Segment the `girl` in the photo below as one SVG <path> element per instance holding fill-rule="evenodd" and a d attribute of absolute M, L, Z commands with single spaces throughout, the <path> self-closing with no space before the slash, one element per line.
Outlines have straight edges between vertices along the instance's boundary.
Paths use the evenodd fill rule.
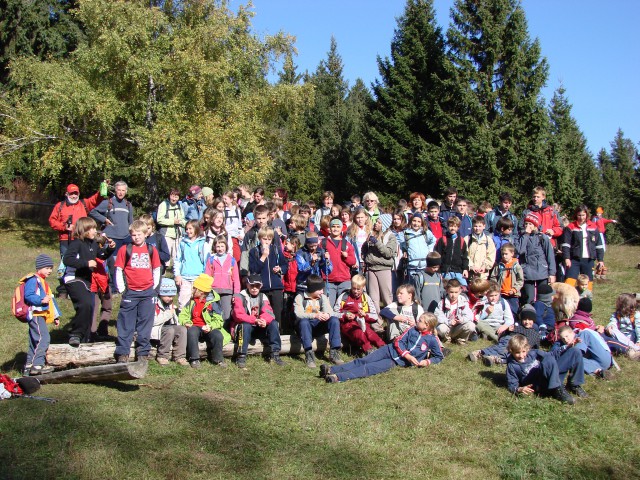
<path fill-rule="evenodd" d="M 372 222 L 371 218 L 364 209 L 358 209 L 354 214 L 354 221 L 348 229 L 346 235 L 347 240 L 354 246 L 356 261 L 354 268 L 359 273 L 364 273 L 365 265 L 362 256 L 362 247 L 369 238 L 372 230 Z"/>
<path fill-rule="evenodd" d="M 224 213 L 226 206 L 226 205 L 222 197 L 217 197 L 213 199 L 211 206 L 215 209 L 223 213 Z"/>
<path fill-rule="evenodd" d="M 296 253 L 302 247 L 299 240 L 296 236 L 286 237 L 284 244 L 284 249 L 283 254 L 288 264 L 287 273 L 283 276 L 284 292 L 283 300 L 284 306 L 283 324 L 281 327 L 282 333 L 290 333 L 294 331 L 295 318 L 293 314 L 293 307 L 296 294 L 297 284 L 297 277 L 298 271 L 296 259 Z"/>
<path fill-rule="evenodd" d="M 386 306 L 381 312 L 381 316 L 387 320 L 389 325 L 388 328 L 389 341 L 391 341 L 404 332 L 415 325 L 416 321 L 424 312 L 423 308 L 416 300 L 416 290 L 411 284 L 402 284 L 396 291 L 396 295 L 397 301 Z"/>
<path fill-rule="evenodd" d="M 340 215 L 342 211 L 342 207 L 339 206 L 341 205 L 333 204 L 330 210 L 330 216 L 331 218 L 335 218 L 340 217 Z"/>
<path fill-rule="evenodd" d="M 204 210 L 200 224 L 200 228 L 202 232 L 206 232 L 210 226 L 211 219 L 212 215 L 216 210 L 216 209 L 212 207 L 208 207 Z"/>
<path fill-rule="evenodd" d="M 406 279 L 411 283 L 419 290 L 421 289 L 422 279 L 421 273 L 426 267 L 426 258 L 428 254 L 433 251 L 436 241 L 434 236 L 426 227 L 424 219 L 421 214 L 416 213 L 411 217 L 410 226 L 404 232 L 404 255 L 407 260 L 407 275 Z"/>
<path fill-rule="evenodd" d="M 596 271 L 603 267 L 604 246 L 602 242 L 602 237 L 598 231 L 597 225 L 589 220 L 589 209 L 584 205 L 579 205 L 573 215 L 574 221 L 564 228 L 562 239 L 562 255 L 566 269 L 565 282 L 575 287 L 580 274 L 588 275 L 588 289 L 592 291 L 593 270 L 594 262 L 597 261 Z"/>
<path fill-rule="evenodd" d="M 340 212 L 340 213 L 339 217 L 343 224 L 343 234 L 345 234 L 347 230 L 352 223 L 352 213 L 349 207 L 343 207 Z"/>
<path fill-rule="evenodd" d="M 218 210 L 212 212 L 209 222 L 209 227 L 205 232 L 205 239 L 207 246 L 207 252 L 214 252 L 214 247 L 213 245 L 216 238 L 221 235 L 225 237 L 228 249 L 228 253 L 233 254 L 232 246 L 233 244 L 231 236 L 227 231 L 224 224 L 225 222 L 224 213 Z"/>
<path fill-rule="evenodd" d="M 289 236 L 295 236 L 299 241 L 300 245 L 304 245 L 306 238 L 306 230 L 307 220 L 303 215 L 299 214 L 294 214 L 291 218 L 288 226 L 289 232 Z"/>
<path fill-rule="evenodd" d="M 207 255 L 205 266 L 205 273 L 213 278 L 212 288 L 220 295 L 220 304 L 222 308 L 222 314 L 225 327 L 228 328 L 230 323 L 232 296 L 240 292 L 241 288 L 238 263 L 231 254 L 229 246 L 229 240 L 227 236 L 223 234 L 215 237 L 212 243 L 212 248 L 211 253 Z"/>
<path fill-rule="evenodd" d="M 71 329 L 69 341 L 69 345 L 76 347 L 83 343 L 89 342 L 93 317 L 94 296 L 91 290 L 92 272 L 97 266 L 96 257 L 105 260 L 115 251 L 115 241 L 109 239 L 106 248 L 100 248 L 96 242 L 97 230 L 97 225 L 94 219 L 87 217 L 81 217 L 77 222 L 74 231 L 74 239 L 69 245 L 62 261 L 66 267 L 63 279 L 69 295 L 74 305 L 75 314 L 71 321 Z"/>
<path fill-rule="evenodd" d="M 200 227 L 197 220 L 191 220 L 187 222 L 185 229 L 187 234 L 180 241 L 174 262 L 174 277 L 176 285 L 179 287 L 179 293 L 178 302 L 180 309 L 184 308 L 191 298 L 193 282 L 198 276 L 204 272 L 206 253 L 206 248 L 205 239 L 201 232 Z"/>
<path fill-rule="evenodd" d="M 232 238 L 232 242 L 233 255 L 237 262 L 240 262 L 241 250 L 240 243 L 244 236 L 244 232 L 242 218 L 242 213 L 240 208 L 235 201 L 235 195 L 231 190 L 224 193 L 222 198 L 225 205 L 224 213 L 225 223 L 225 228 Z"/>
<path fill-rule="evenodd" d="M 392 215 L 392 223 L 389 230 L 393 233 L 396 238 L 398 250 L 397 254 L 394 260 L 394 266 L 392 274 L 392 291 L 396 290 L 398 286 L 404 282 L 406 266 L 406 259 L 404 259 L 402 254 L 404 249 L 404 231 L 407 226 L 403 208 L 397 208 Z"/>
<path fill-rule="evenodd" d="M 366 267 L 366 272 L 368 288 L 368 292 L 375 304 L 377 311 L 380 311 L 382 301 L 385 306 L 393 302 L 392 287 L 392 271 L 395 266 L 395 261 L 398 251 L 397 239 L 391 230 L 383 231 L 382 215 L 373 226 L 372 234 L 367 242 L 363 245 L 362 254 Z M 383 326 L 377 323 L 373 327 L 376 332 L 383 332 Z"/>
<path fill-rule="evenodd" d="M 637 309 L 637 300 L 634 294 L 624 293 L 619 295 L 616 301 L 616 309 L 611 318 L 606 328 L 599 327 L 600 332 L 614 354 L 625 354 L 631 359 L 636 360 L 640 360 L 640 313 Z"/>

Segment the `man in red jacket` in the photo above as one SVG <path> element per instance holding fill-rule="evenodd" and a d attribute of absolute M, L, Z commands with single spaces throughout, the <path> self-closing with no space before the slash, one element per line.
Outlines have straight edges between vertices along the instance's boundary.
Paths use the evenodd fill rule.
<path fill-rule="evenodd" d="M 61 259 L 66 252 L 68 244 L 72 239 L 72 233 L 75 227 L 77 220 L 82 217 L 87 217 L 89 212 L 98 205 L 102 199 L 99 191 L 90 197 L 84 199 L 80 199 L 78 186 L 74 184 L 69 184 L 66 188 L 65 199 L 57 203 L 50 214 L 49 221 L 50 227 L 59 233 L 59 244 Z M 61 279 L 61 274 L 64 270 L 64 265 L 61 260 L 58 270 L 58 276 L 60 279 L 60 284 L 57 290 L 58 296 L 66 297 L 66 290 Z"/>

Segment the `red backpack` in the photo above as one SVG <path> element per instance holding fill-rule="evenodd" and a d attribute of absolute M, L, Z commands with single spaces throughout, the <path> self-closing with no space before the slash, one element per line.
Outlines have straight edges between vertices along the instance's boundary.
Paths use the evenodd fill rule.
<path fill-rule="evenodd" d="M 28 316 L 30 307 L 26 303 L 24 298 L 25 296 L 25 285 L 27 280 L 35 275 L 33 272 L 21 278 L 18 284 L 15 289 L 14 294 L 12 298 L 12 312 L 15 317 L 22 322 L 26 323 L 28 320 Z"/>

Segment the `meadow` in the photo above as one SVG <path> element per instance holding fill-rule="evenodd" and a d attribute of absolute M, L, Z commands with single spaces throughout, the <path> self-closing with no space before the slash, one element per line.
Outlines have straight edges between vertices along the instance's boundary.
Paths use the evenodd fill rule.
<path fill-rule="evenodd" d="M 303 356 L 286 357 L 283 369 L 252 356 L 245 372 L 234 367 L 221 369 L 205 363 L 199 371 L 174 365 L 164 368 L 151 361 L 148 377 L 138 381 L 97 384 L 44 385 L 38 394 L 57 399 L 56 404 L 20 399 L 0 402 L 0 479 L 112 479 L 208 479 L 229 478 L 266 479 L 310 478 L 337 479 L 399 478 L 536 479 L 640 479 L 640 363 L 620 358 L 621 372 L 610 382 L 588 378 L 585 388 L 590 397 L 571 407 L 547 398 L 516 398 L 506 391 L 504 369 L 467 362 L 466 354 L 489 343 L 482 341 L 465 346 L 453 346 L 453 352 L 440 366 L 424 369 L 395 369 L 383 375 L 330 386 L 304 365 Z M 10 301 L 17 279 L 32 269 L 36 254 L 44 252 L 58 259 L 57 240 L 47 227 L 0 218 L 0 302 L 3 312 L 0 333 L 0 365 L 3 373 L 19 376 L 27 344 L 27 328 L 10 315 Z M 640 247 L 611 246 L 605 259 L 610 269 L 609 280 L 595 285 L 594 316 L 598 323 L 607 323 L 618 292 L 640 291 Z M 70 300 L 60 301 L 64 316 L 60 329 L 52 331 L 53 342 L 65 342 L 64 328 L 73 312 Z M 109 329 L 115 334 L 115 320 Z"/>

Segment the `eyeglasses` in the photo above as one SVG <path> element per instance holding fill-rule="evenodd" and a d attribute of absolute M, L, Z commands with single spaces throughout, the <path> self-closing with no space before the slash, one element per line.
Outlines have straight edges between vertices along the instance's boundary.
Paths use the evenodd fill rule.
<path fill-rule="evenodd" d="M 364 201 L 368 203 L 369 202 L 375 202 L 375 200 L 371 199 L 366 200 Z"/>
<path fill-rule="evenodd" d="M 68 195 L 71 196 L 78 196 L 79 194 L 79 192 L 69 192 Z"/>

